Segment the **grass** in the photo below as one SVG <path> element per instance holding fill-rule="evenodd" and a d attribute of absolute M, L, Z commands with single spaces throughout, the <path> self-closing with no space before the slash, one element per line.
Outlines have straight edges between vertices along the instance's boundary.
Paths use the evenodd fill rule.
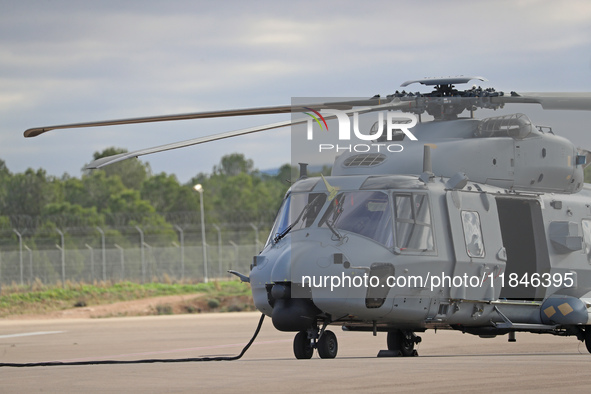
<path fill-rule="evenodd" d="M 64 286 L 47 286 L 37 282 L 30 286 L 13 285 L 9 286 L 2 286 L 2 293 L 0 297 L 0 317 L 23 314 L 39 314 L 77 307 L 97 305 L 155 297 L 173 295 L 196 294 L 203 294 L 209 299 L 224 299 L 243 298 L 250 295 L 250 286 L 237 281 L 215 281 L 207 283 L 149 283 L 141 284 L 129 282 L 84 284 L 76 284 L 68 283 Z"/>

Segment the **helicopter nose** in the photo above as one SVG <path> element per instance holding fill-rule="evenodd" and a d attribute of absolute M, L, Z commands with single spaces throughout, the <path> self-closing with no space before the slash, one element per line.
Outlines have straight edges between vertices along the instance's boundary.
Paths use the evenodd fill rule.
<path fill-rule="evenodd" d="M 271 317 L 274 327 L 281 331 L 301 331 L 315 326 L 316 322 L 316 317 L 320 312 L 310 299 L 302 296 L 301 292 L 297 286 L 292 283 L 293 268 L 296 266 L 301 257 L 299 252 L 304 249 L 294 248 L 294 244 L 285 248 L 281 254 L 275 261 L 271 274 L 272 285 L 269 291 L 269 300 L 272 305 L 273 309 Z"/>
<path fill-rule="evenodd" d="M 291 283 L 275 283 L 271 289 L 271 294 L 273 301 L 272 321 L 275 328 L 281 331 L 302 331 L 315 326 L 316 322 L 316 317 L 320 312 L 310 299 L 292 297 L 291 287 Z"/>

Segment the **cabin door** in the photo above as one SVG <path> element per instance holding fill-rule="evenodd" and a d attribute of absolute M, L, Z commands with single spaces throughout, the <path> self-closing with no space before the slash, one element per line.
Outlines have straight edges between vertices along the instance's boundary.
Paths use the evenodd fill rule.
<path fill-rule="evenodd" d="M 458 299 L 479 300 L 494 300 L 499 298 L 502 284 L 498 275 L 505 271 L 506 253 L 503 246 L 495 198 L 484 192 L 472 192 L 452 190 L 447 192 L 446 196 L 452 242 L 455 255 L 455 265 L 451 284 L 450 297 Z"/>

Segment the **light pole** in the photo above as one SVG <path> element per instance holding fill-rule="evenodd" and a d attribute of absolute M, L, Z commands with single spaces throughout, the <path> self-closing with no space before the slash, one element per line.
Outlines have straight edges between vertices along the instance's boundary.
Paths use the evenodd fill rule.
<path fill-rule="evenodd" d="M 202 244 L 203 255 L 204 273 L 204 282 L 207 283 L 208 281 L 207 257 L 206 246 L 205 225 L 204 222 L 204 217 L 203 194 L 203 188 L 201 184 L 196 184 L 193 189 L 200 193 L 200 202 L 201 222 Z"/>

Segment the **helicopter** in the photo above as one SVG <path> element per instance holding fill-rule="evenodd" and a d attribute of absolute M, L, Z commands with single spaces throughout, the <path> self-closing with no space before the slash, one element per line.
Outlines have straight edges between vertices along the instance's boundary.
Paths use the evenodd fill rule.
<path fill-rule="evenodd" d="M 385 97 L 217 111 L 37 127 L 24 132 L 25 137 L 35 137 L 50 130 L 176 120 L 285 113 L 307 114 L 287 121 L 232 131 L 98 159 L 86 167 L 92 169 L 144 155 L 287 126 L 307 127 L 309 141 L 329 119 L 339 120 L 339 143 L 318 145 L 318 150 L 337 148 L 331 176 L 308 177 L 306 163 L 300 164 L 300 176 L 287 191 L 265 245 L 258 255 L 254 256 L 248 275 L 231 271 L 244 282 L 250 282 L 255 308 L 271 318 L 275 329 L 294 333 L 293 350 L 296 359 L 310 359 L 316 350 L 320 358 L 335 358 L 338 352 L 337 336 L 328 326 L 340 326 L 344 331 L 385 332 L 387 349 L 378 352 L 379 357 L 418 356 L 415 345 L 422 341 L 417 334 L 430 329 L 450 329 L 487 338 L 505 334 L 514 343 L 516 331 L 578 337 L 591 353 L 591 186 L 584 184 L 584 168 L 590 155 L 546 126 L 537 126 L 523 113 L 476 119 L 473 113 L 478 109 L 495 109 L 514 104 L 537 104 L 548 110 L 591 110 L 591 93 L 507 93 L 476 87 L 460 90 L 455 86 L 486 78 L 458 76 L 412 80 L 401 84 L 401 88 L 417 83 L 434 89 L 427 93 L 399 91 Z M 378 118 L 367 135 L 358 133 L 357 115 L 378 112 Z M 350 117 L 359 143 L 351 143 Z"/>

